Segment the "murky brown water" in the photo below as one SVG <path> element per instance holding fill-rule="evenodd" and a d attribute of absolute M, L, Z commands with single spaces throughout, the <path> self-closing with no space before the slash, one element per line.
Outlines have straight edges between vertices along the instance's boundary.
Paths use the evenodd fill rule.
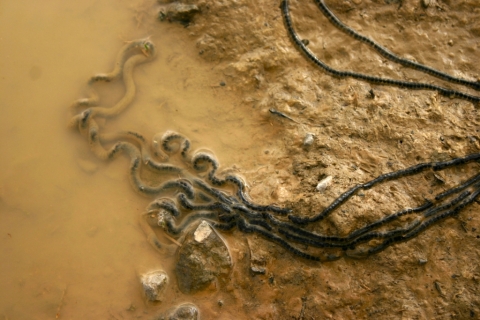
<path fill-rule="evenodd" d="M 155 61 L 138 68 L 135 73 L 138 89 L 137 98 L 131 108 L 107 126 L 137 131 L 148 136 L 171 129 L 182 133 L 191 138 L 194 147 L 207 147 L 215 151 L 223 166 L 230 166 L 236 163 L 246 163 L 265 146 L 253 144 L 254 137 L 265 138 L 264 124 L 253 119 L 247 111 L 237 108 L 228 85 L 220 87 L 221 76 L 197 62 L 198 53 L 186 41 L 178 26 L 156 23 L 152 3 L 140 1 L 94 1 L 68 2 L 58 1 L 33 2 L 1 2 L 0 7 L 0 103 L 2 107 L 0 171 L 0 284 L 0 317 L 6 319 L 54 319 L 57 313 L 64 319 L 110 319 L 143 318 L 158 310 L 144 305 L 136 273 L 166 264 L 147 243 L 137 221 L 149 200 L 133 192 L 128 180 L 128 159 L 120 158 L 110 163 L 103 163 L 92 155 L 85 140 L 67 126 L 70 104 L 82 95 L 86 80 L 95 73 L 111 71 L 117 53 L 125 41 L 148 36 L 157 45 L 158 55 Z M 183 302 L 176 296 L 164 303 L 165 309 L 174 301 Z M 118 95 L 109 98 L 113 100 L 122 95 L 122 87 L 117 87 Z M 136 311 L 126 311 L 133 305 Z"/>
<path fill-rule="evenodd" d="M 450 219 L 417 238 L 364 261 L 343 259 L 330 265 L 304 261 L 263 239 L 235 232 L 223 235 L 231 245 L 235 265 L 230 286 L 186 296 L 170 285 L 165 302 L 155 305 L 144 304 L 137 274 L 161 266 L 172 276 L 172 254 L 160 255 L 147 242 L 137 220 L 150 200 L 135 193 L 128 182 L 128 159 L 122 157 L 106 163 L 95 158 L 83 137 L 67 127 L 72 101 L 85 96 L 85 83 L 92 74 L 111 71 L 116 56 L 125 41 L 149 37 L 157 45 L 157 59 L 134 70 L 138 93 L 132 105 L 117 118 L 107 121 L 104 128 L 136 131 L 150 138 L 156 133 L 174 129 L 190 138 L 194 149 L 204 147 L 213 150 L 224 168 L 234 166 L 250 182 L 250 193 L 258 202 L 285 201 L 295 202 L 303 215 L 319 210 L 350 186 L 391 170 L 431 159 L 434 155 L 459 156 L 478 151 L 478 130 L 480 122 L 476 108 L 468 102 L 440 97 L 436 93 L 370 85 L 363 82 L 333 78 L 309 66 L 287 39 L 276 0 L 218 2 L 206 10 L 206 1 L 199 1 L 205 10 L 191 29 L 155 21 L 155 1 L 95 1 L 69 2 L 54 0 L 40 3 L 22 2 L 0 3 L 0 185 L 0 319 L 152 319 L 153 315 L 186 301 L 199 305 L 204 319 L 223 318 L 289 319 L 298 317 L 369 318 L 376 315 L 395 318 L 458 318 L 479 313 L 480 274 L 478 245 L 480 222 L 477 203 L 457 219 Z M 478 4 L 472 0 L 457 5 L 435 1 L 426 9 L 417 1 L 331 1 L 327 1 L 342 20 L 401 54 L 462 77 L 478 78 Z M 334 67 L 404 79 L 437 81 L 386 62 L 329 25 L 312 3 L 292 2 L 292 14 L 299 33 L 311 40 L 310 48 Z M 390 194 L 381 190 L 369 192 L 370 200 L 354 199 L 348 208 L 354 215 L 343 212 L 331 216 L 326 227 L 339 231 L 357 227 L 362 214 L 370 218 L 381 202 L 384 210 L 412 205 L 410 194 L 419 197 L 431 192 L 428 177 L 420 177 L 405 185 L 392 182 Z M 249 272 L 250 243 L 266 256 L 268 275 L 252 276 Z M 302 126 L 264 115 L 270 106 L 312 125 Z M 121 86 L 98 89 L 109 104 L 124 94 Z M 320 177 L 333 176 L 333 184 L 324 195 L 314 191 Z M 313 132 L 316 140 L 310 152 L 300 147 L 306 130 Z M 458 181 L 460 175 L 448 174 L 450 186 Z M 367 93 L 372 86 L 378 96 L 372 100 Z M 418 265 L 418 258 L 429 258 L 425 266 Z M 435 282 L 442 282 L 443 289 L 435 290 Z"/>

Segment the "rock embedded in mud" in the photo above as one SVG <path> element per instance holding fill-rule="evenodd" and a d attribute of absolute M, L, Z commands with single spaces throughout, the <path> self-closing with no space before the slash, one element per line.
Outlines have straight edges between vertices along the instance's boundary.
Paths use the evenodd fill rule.
<path fill-rule="evenodd" d="M 195 320 L 199 319 L 199 312 L 196 306 L 192 304 L 188 303 L 186 303 L 179 306 L 175 309 L 168 313 L 166 319 L 171 320 Z"/>
<path fill-rule="evenodd" d="M 314 142 L 314 135 L 311 133 L 307 133 L 303 141 L 303 147 L 307 148 L 311 146 Z"/>
<path fill-rule="evenodd" d="M 162 301 L 168 282 L 168 277 L 166 273 L 162 270 L 155 270 L 157 271 L 152 271 L 145 274 L 141 275 L 140 279 L 146 298 L 150 301 Z"/>
<path fill-rule="evenodd" d="M 327 176 L 327 177 L 323 179 L 317 184 L 316 189 L 316 190 L 320 192 L 324 192 L 328 187 L 331 183 L 333 178 L 331 177 L 333 176 Z"/>
<path fill-rule="evenodd" d="M 193 18 L 196 13 L 201 12 L 197 5 L 191 4 L 186 4 L 175 2 L 164 6 L 161 8 L 158 15 L 158 20 L 162 21 L 166 20 L 171 22 L 173 21 L 178 22 L 184 25 L 189 25 Z"/>
<path fill-rule="evenodd" d="M 178 253 L 178 261 L 175 268 L 179 289 L 185 293 L 193 293 L 207 288 L 214 280 L 225 281 L 232 268 L 232 258 L 225 243 L 215 230 L 206 221 L 202 221 L 195 230 L 189 233 L 186 237 Z"/>
<path fill-rule="evenodd" d="M 265 268 L 252 263 L 251 266 L 251 272 L 254 274 L 259 274 L 263 275 L 266 274 L 266 270 Z"/>

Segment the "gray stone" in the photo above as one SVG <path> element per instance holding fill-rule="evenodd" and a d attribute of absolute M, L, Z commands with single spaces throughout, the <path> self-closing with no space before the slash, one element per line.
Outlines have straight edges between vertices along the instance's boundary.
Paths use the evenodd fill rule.
<path fill-rule="evenodd" d="M 159 12 L 158 17 L 159 20 L 162 21 L 166 20 L 171 22 L 173 21 L 178 22 L 187 26 L 191 21 L 196 13 L 200 11 L 197 5 L 191 4 L 185 4 L 177 2 L 172 3 L 162 7 Z"/>
<path fill-rule="evenodd" d="M 305 147 L 309 147 L 313 144 L 314 140 L 314 135 L 311 133 L 307 133 L 305 136 L 305 137 L 303 141 L 303 146 Z"/>
<path fill-rule="evenodd" d="M 162 301 L 168 282 L 168 277 L 166 273 L 160 269 L 156 271 L 152 271 L 145 274 L 141 275 L 140 279 L 146 298 L 150 301 Z"/>
<path fill-rule="evenodd" d="M 182 245 L 179 249 L 177 262 L 175 268 L 179 289 L 185 293 L 191 293 L 199 291 L 205 288 L 215 280 L 225 282 L 227 279 L 232 267 L 232 260 L 230 254 L 226 245 L 222 239 L 212 227 L 206 221 L 202 221 L 195 230 L 186 235 L 185 239 Z"/>
<path fill-rule="evenodd" d="M 170 320 L 195 320 L 199 319 L 199 312 L 196 306 L 192 304 L 188 303 L 179 306 L 174 310 L 168 314 L 167 319 Z"/>

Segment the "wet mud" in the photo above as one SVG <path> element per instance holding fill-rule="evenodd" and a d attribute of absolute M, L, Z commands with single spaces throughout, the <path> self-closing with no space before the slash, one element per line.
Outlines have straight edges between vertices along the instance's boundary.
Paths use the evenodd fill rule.
<path fill-rule="evenodd" d="M 184 1 L 200 8 L 190 21 L 159 20 L 157 15 L 166 2 L 137 1 L 127 4 L 87 2 L 70 6 L 53 1 L 37 8 L 24 4 L 0 4 L 1 103 L 6 107 L 0 121 L 2 150 L 0 180 L 1 245 L 0 312 L 6 319 L 51 318 L 153 319 L 182 303 L 195 303 L 202 319 L 357 319 L 380 318 L 405 319 L 475 319 L 480 313 L 478 251 L 480 236 L 479 206 L 476 202 L 456 216 L 436 224 L 410 241 L 398 244 L 362 260 L 347 258 L 324 263 L 302 259 L 263 237 L 238 231 L 220 232 L 229 248 L 233 263 L 229 282 L 216 282 L 197 293 L 183 294 L 174 280 L 178 246 L 158 232 L 165 249 L 161 254 L 150 246 L 137 221 L 151 200 L 132 190 L 128 176 L 129 158 L 120 158 L 107 163 L 94 157 L 86 140 L 67 127 L 71 102 L 85 96 L 85 82 L 95 73 L 110 71 L 123 41 L 149 37 L 157 46 L 158 57 L 150 64 L 141 65 L 135 70 L 136 98 L 121 116 L 100 123 L 107 130 L 131 130 L 149 137 L 171 129 L 190 138 L 194 148 L 212 149 L 223 168 L 242 176 L 247 183 L 247 192 L 256 203 L 286 206 L 307 217 L 319 212 L 349 188 L 384 174 L 423 162 L 443 161 L 480 151 L 478 106 L 466 100 L 447 98 L 434 91 L 412 90 L 329 76 L 307 61 L 289 39 L 277 1 Z M 476 1 L 351 1 L 325 1 L 340 20 L 401 56 L 475 82 L 480 76 L 477 55 L 480 44 L 478 21 L 480 9 Z M 425 200 L 460 183 L 478 172 L 477 162 L 464 166 L 407 177 L 359 193 L 315 227 L 313 231 L 342 236 L 400 209 L 419 205 Z M 311 1 L 289 1 L 294 28 L 318 58 L 335 68 L 402 80 L 432 83 L 478 96 L 477 91 L 454 85 L 388 61 L 361 42 L 355 41 L 331 25 Z M 171 278 L 161 303 L 145 302 L 138 275 L 160 268 Z M 98 91 L 107 105 L 119 100 L 125 90 L 119 84 L 115 92 L 99 85 Z M 35 26 L 48 26 L 48 38 Z M 316 188 L 321 180 L 330 181 L 322 188 Z M 400 226 L 410 221 L 407 217 L 396 222 Z M 307 133 L 314 140 L 305 144 Z"/>

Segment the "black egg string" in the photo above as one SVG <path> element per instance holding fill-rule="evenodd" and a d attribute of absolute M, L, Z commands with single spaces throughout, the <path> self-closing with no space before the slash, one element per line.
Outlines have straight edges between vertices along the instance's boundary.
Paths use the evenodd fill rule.
<path fill-rule="evenodd" d="M 295 46 L 301 51 L 308 60 L 329 74 L 336 77 L 343 78 L 353 78 L 375 84 L 395 86 L 415 90 L 432 90 L 437 92 L 446 97 L 463 99 L 475 103 L 480 103 L 480 97 L 458 91 L 427 83 L 413 82 L 377 77 L 351 71 L 342 71 L 334 69 L 316 57 L 314 53 L 308 49 L 304 42 L 300 38 L 294 29 L 290 14 L 288 0 L 283 0 L 280 6 L 285 26 L 288 33 Z M 399 57 L 383 47 L 376 42 L 360 34 L 340 21 L 334 14 L 325 4 L 323 0 L 314 0 L 317 6 L 333 25 L 343 32 L 357 40 L 361 41 L 371 47 L 384 57 L 394 62 L 413 69 L 420 71 L 449 82 L 470 87 L 478 91 L 480 90 L 480 82 L 457 78 L 419 63 Z"/>
<path fill-rule="evenodd" d="M 99 81 L 117 81 L 122 74 L 129 95 L 135 92 L 132 74 L 133 66 L 151 59 L 155 49 L 154 44 L 147 40 L 140 40 L 129 44 L 120 51 L 114 71 L 109 74 L 93 76 L 88 83 L 89 98 L 77 100 L 73 105 L 75 110 L 84 109 L 75 115 L 70 123 L 86 137 L 93 152 L 102 159 L 109 160 L 121 154 L 127 155 L 130 159 L 129 177 L 134 189 L 147 196 L 155 198 L 142 215 L 141 225 L 150 243 L 157 248 L 163 248 L 154 230 L 160 228 L 173 237 L 177 237 L 199 220 L 206 220 L 216 229 L 227 231 L 236 229 L 244 233 L 257 234 L 302 258 L 318 261 L 331 261 L 345 256 L 361 258 L 377 253 L 392 245 L 409 240 L 419 235 L 429 227 L 449 217 L 455 216 L 462 210 L 473 203 L 480 192 L 480 173 L 462 183 L 440 193 L 417 207 L 404 209 L 361 227 L 344 236 L 318 233 L 312 230 L 322 221 L 354 196 L 360 190 L 367 190 L 386 182 L 430 171 L 440 171 L 480 160 L 480 153 L 447 161 L 425 163 L 382 175 L 368 182 L 357 185 L 342 194 L 320 213 L 307 217 L 295 215 L 290 209 L 274 205 L 255 204 L 246 193 L 246 183 L 238 176 L 231 174 L 217 174 L 220 166 L 214 155 L 207 151 L 190 152 L 191 142 L 183 135 L 170 131 L 154 137 L 151 144 L 140 134 L 130 131 L 104 134 L 96 121 L 96 117 L 110 117 L 117 114 L 127 106 L 125 101 L 131 101 L 132 97 L 122 98 L 120 108 L 116 105 L 110 109 L 98 106 L 100 101 L 94 90 L 95 83 Z M 413 215 L 402 227 L 388 228 L 390 224 L 398 224 L 399 218 Z M 156 178 L 157 185 L 144 180 L 145 172 Z"/>

